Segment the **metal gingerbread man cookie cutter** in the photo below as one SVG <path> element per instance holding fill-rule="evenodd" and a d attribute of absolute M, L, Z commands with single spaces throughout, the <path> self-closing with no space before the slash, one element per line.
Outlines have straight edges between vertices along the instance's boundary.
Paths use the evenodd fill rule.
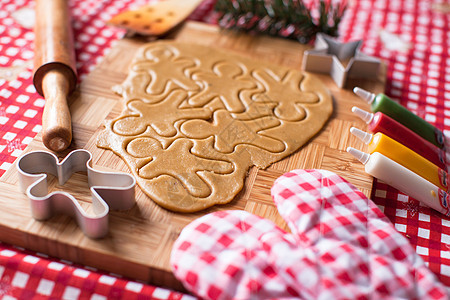
<path fill-rule="evenodd" d="M 74 218 L 85 235 L 91 238 L 102 238 L 108 233 L 108 219 L 109 209 L 116 210 L 126 210 L 132 208 L 135 203 L 135 179 L 131 174 L 116 172 L 107 172 L 94 170 L 92 166 L 92 155 L 88 150 L 80 149 L 70 152 L 60 163 L 57 156 L 47 151 L 34 151 L 26 154 L 19 158 L 17 165 L 20 189 L 29 197 L 32 216 L 38 220 L 46 220 L 58 213 L 66 214 Z M 59 191 L 48 193 L 47 173 L 56 176 L 60 185 L 64 185 L 75 172 L 87 172 L 89 185 L 92 196 L 92 208 L 93 214 L 88 214 L 74 197 L 67 192 Z"/>

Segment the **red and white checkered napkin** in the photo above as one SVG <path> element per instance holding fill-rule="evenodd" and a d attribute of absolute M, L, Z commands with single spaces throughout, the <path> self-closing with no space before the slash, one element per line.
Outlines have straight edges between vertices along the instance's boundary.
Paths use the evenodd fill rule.
<path fill-rule="evenodd" d="M 270 221 L 243 211 L 219 211 L 200 218 L 185 227 L 172 249 L 171 264 L 176 277 L 192 292 L 205 299 L 292 298 L 317 299 L 447 299 L 445 287 L 439 282 L 412 248 L 406 238 L 396 231 L 390 222 L 374 203 L 347 181 L 332 172 L 321 170 L 296 170 L 285 174 L 276 181 L 272 189 L 272 195 L 280 214 L 286 221 L 292 233 L 285 232 Z"/>

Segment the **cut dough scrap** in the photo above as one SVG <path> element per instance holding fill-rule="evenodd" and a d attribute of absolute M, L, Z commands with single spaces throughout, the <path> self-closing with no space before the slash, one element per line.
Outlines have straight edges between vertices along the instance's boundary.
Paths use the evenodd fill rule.
<path fill-rule="evenodd" d="M 127 79 L 114 89 L 123 96 L 124 110 L 120 116 L 107 122 L 99 137 L 97 145 L 115 152 L 127 163 L 141 188 L 156 203 L 170 210 L 180 212 L 194 212 L 219 204 L 229 203 L 242 190 L 248 169 L 253 166 L 265 168 L 298 150 L 322 128 L 332 114 L 333 106 L 331 95 L 323 83 L 313 75 L 288 68 L 254 60 L 234 54 L 199 45 L 178 43 L 173 41 L 159 41 L 142 46 L 132 63 Z"/>

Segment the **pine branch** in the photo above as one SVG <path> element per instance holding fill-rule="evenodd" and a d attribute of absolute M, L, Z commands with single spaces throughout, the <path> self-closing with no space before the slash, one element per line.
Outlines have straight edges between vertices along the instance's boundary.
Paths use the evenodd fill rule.
<path fill-rule="evenodd" d="M 316 20 L 311 14 L 311 10 L 306 7 L 302 0 L 217 0 L 214 10 L 219 13 L 219 24 L 222 28 L 242 30 L 249 32 L 254 32 L 283 37 L 296 40 L 302 43 L 308 43 L 318 32 L 322 32 L 332 36 L 337 36 L 338 32 L 338 26 L 346 8 L 346 0 L 336 4 L 331 4 L 330 0 L 318 0 L 318 12 L 319 16 Z"/>

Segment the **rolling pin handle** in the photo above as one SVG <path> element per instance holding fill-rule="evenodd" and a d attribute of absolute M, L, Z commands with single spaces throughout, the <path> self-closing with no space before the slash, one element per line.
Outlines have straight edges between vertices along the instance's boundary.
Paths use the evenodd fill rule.
<path fill-rule="evenodd" d="M 47 72 L 42 79 L 42 88 L 43 94 L 46 100 L 46 104 L 44 108 L 43 119 L 42 140 L 45 146 L 52 151 L 59 152 L 64 150 L 70 145 L 72 138 L 72 132 L 71 117 L 69 107 L 67 103 L 67 98 L 70 91 L 70 80 L 67 73 L 64 69 L 55 69 Z"/>
<path fill-rule="evenodd" d="M 33 82 L 37 92 L 46 99 L 42 122 L 43 127 L 42 134 L 42 140 L 45 146 L 51 150 L 57 152 L 62 151 L 70 145 L 72 138 L 72 129 L 70 113 L 67 101 L 68 95 L 75 89 L 77 82 L 75 55 L 73 44 L 73 37 L 70 19 L 71 19 L 68 0 L 36 0 L 35 9 L 36 17 L 35 30 L 35 45 L 34 70 Z"/>

